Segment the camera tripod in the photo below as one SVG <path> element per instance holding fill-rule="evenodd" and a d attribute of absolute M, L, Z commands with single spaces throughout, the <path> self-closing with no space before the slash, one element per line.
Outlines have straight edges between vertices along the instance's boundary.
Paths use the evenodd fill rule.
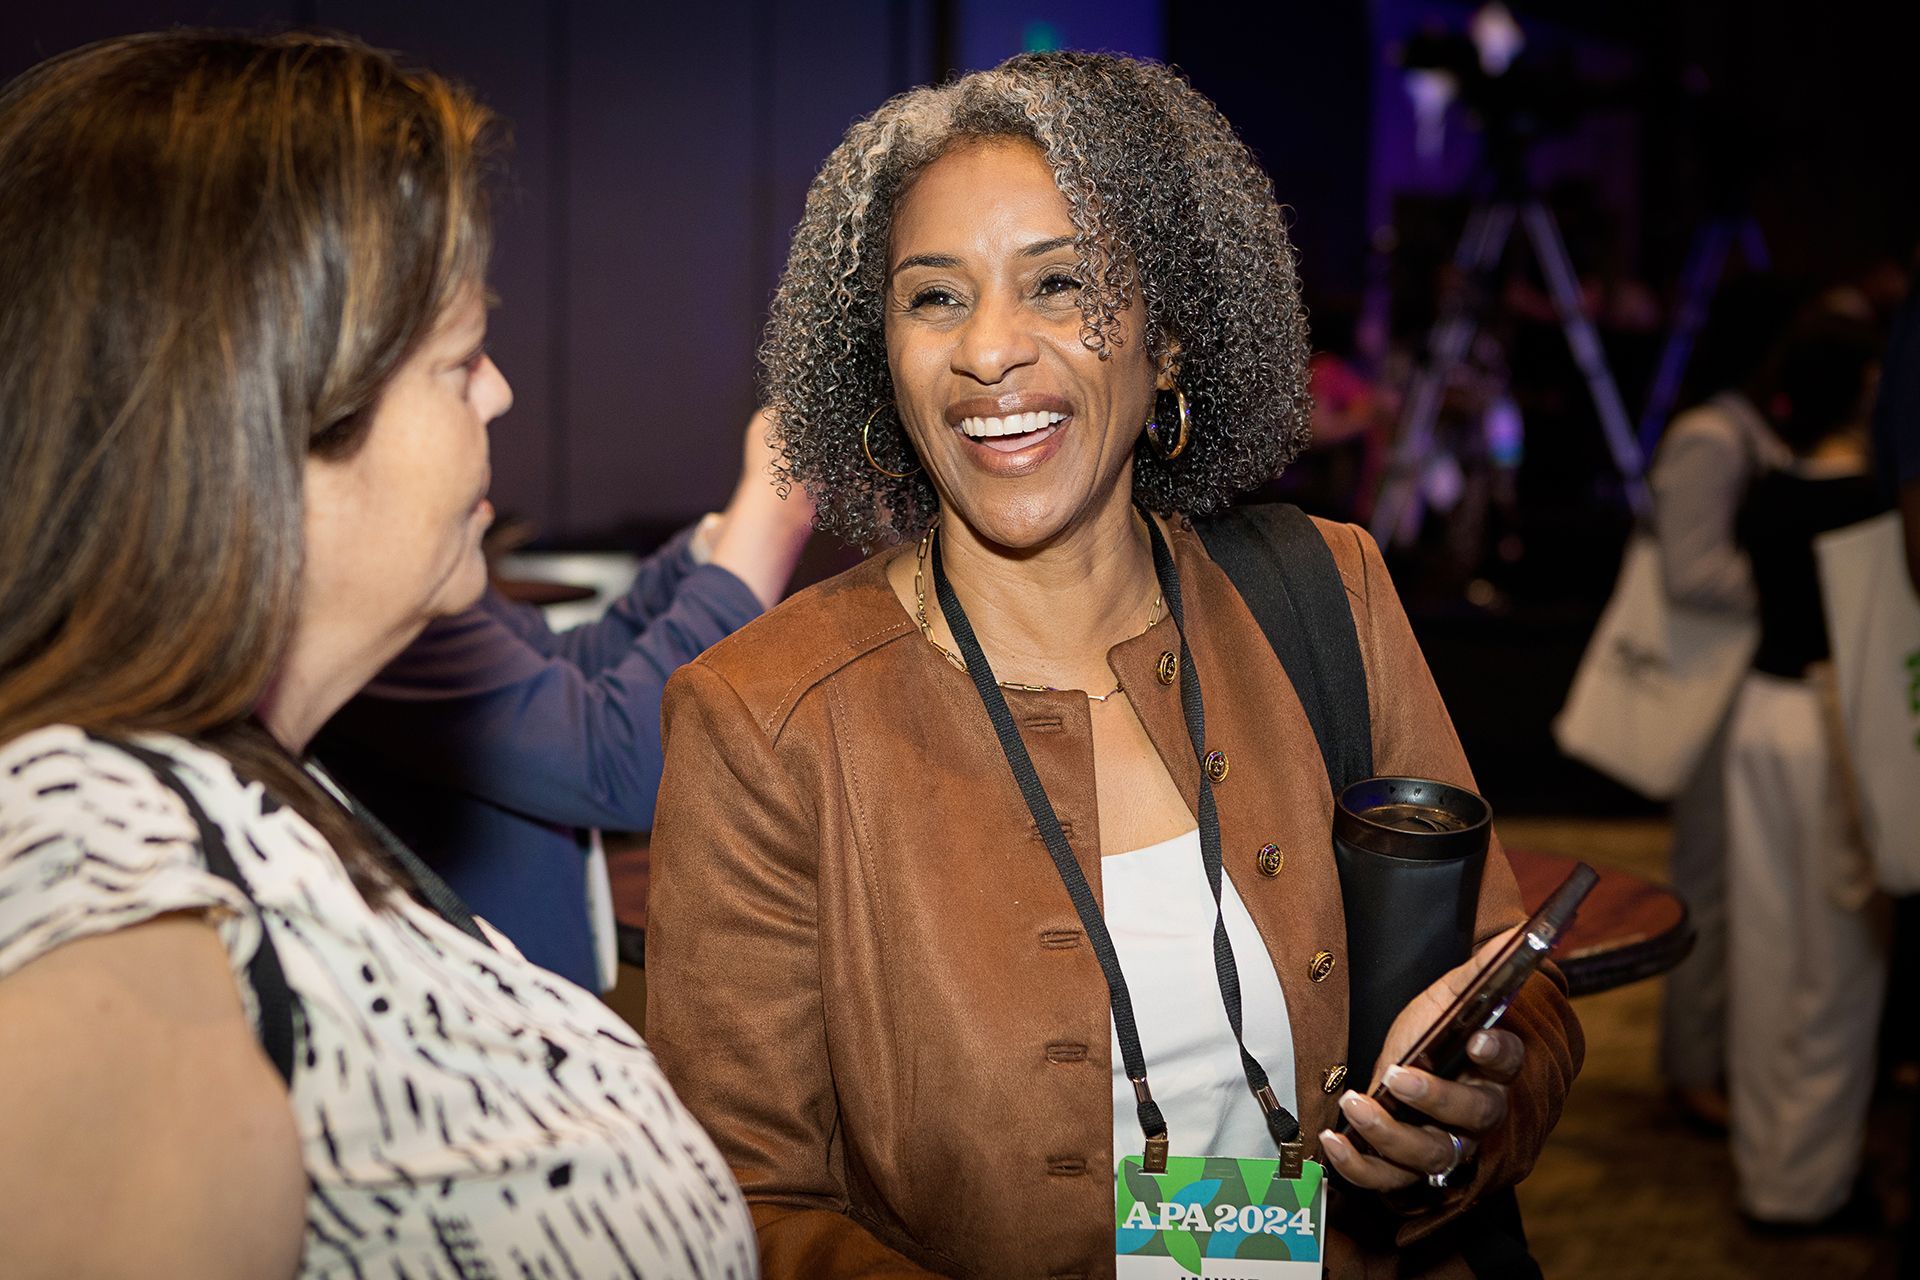
<path fill-rule="evenodd" d="M 1418 531 L 1424 510 L 1420 484 L 1434 447 L 1434 435 L 1448 381 L 1469 350 L 1480 327 L 1485 285 L 1499 267 L 1516 220 L 1524 227 L 1546 281 L 1573 358 L 1583 374 L 1614 463 L 1622 479 L 1629 504 L 1638 515 L 1647 511 L 1643 452 L 1611 372 L 1596 329 L 1583 309 L 1577 277 L 1557 224 L 1547 206 L 1536 197 L 1479 201 L 1472 207 L 1454 257 L 1454 264 L 1469 283 L 1459 299 L 1445 306 L 1430 333 L 1426 357 L 1414 372 L 1405 402 L 1398 439 L 1373 509 L 1370 531 L 1382 546 L 1410 540 Z"/>
<path fill-rule="evenodd" d="M 1638 438 L 1643 451 L 1651 454 L 1667 424 L 1678 399 L 1691 354 L 1734 249 L 1738 247 L 1749 270 L 1766 270 L 1770 264 L 1765 237 L 1752 213 L 1718 214 L 1701 225 L 1695 234 L 1680 278 L 1679 301 L 1648 395 L 1648 402 L 1640 420 Z"/>

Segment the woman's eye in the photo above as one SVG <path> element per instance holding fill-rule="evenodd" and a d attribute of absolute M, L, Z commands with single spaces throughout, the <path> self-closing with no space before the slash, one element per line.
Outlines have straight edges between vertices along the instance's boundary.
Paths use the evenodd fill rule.
<path fill-rule="evenodd" d="M 488 348 L 483 344 L 457 363 L 450 367 L 449 373 L 457 375 L 463 386 L 469 384 L 489 355 Z"/>
<path fill-rule="evenodd" d="M 947 289 L 935 287 L 929 287 L 916 291 L 908 297 L 907 309 L 913 310 L 928 306 L 941 307 L 955 305 L 957 300 Z"/>
<path fill-rule="evenodd" d="M 1050 273 L 1040 281 L 1038 291 L 1043 297 L 1075 291 L 1081 287 L 1081 283 L 1077 277 L 1066 273 Z"/>

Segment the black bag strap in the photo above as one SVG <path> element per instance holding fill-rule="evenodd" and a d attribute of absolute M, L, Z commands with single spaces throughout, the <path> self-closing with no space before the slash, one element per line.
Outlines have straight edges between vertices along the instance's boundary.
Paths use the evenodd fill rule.
<path fill-rule="evenodd" d="M 1208 553 L 1229 577 L 1267 638 L 1299 696 L 1320 749 L 1334 796 L 1373 773 L 1367 679 L 1344 583 L 1327 544 L 1309 517 L 1290 503 L 1231 508 L 1195 524 Z"/>
<path fill-rule="evenodd" d="M 1290 503 L 1231 508 L 1195 524 L 1209 554 L 1228 576 L 1261 627 L 1301 699 L 1321 751 L 1335 796 L 1351 783 L 1372 776 L 1371 733 L 1366 674 L 1343 582 L 1327 545 L 1310 519 Z M 1451 1225 L 1440 1248 L 1455 1247 L 1478 1280 L 1539 1280 L 1542 1271 L 1529 1253 L 1515 1193 L 1510 1187 L 1483 1198 Z"/>
<path fill-rule="evenodd" d="M 259 1037 L 263 1048 L 289 1090 L 294 1085 L 296 1026 L 305 1013 L 286 979 L 268 928 L 265 913 L 231 854 L 220 826 L 211 820 L 193 793 L 179 777 L 175 761 L 163 753 L 123 741 L 90 734 L 91 739 L 123 752 L 147 767 L 163 785 L 179 797 L 199 832 L 201 850 L 209 871 L 234 885 L 254 908 L 260 923 L 260 943 L 248 966 L 248 980 L 254 991 L 259 1013 Z"/>

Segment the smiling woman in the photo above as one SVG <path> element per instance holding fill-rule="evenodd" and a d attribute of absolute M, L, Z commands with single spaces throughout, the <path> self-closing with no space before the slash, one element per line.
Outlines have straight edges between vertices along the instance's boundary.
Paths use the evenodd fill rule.
<path fill-rule="evenodd" d="M 1424 1118 L 1406 1124 L 1354 1091 L 1380 1064 L 1347 1062 L 1343 911 L 1330 845 L 1332 790 L 1299 700 L 1259 628 L 1189 522 L 1271 475 L 1299 447 L 1305 415 L 1305 325 L 1281 212 L 1267 179 L 1214 107 L 1165 67 L 1103 55 L 1041 54 L 894 100 L 851 128 L 814 183 L 762 347 L 768 397 L 795 478 L 843 538 L 905 542 L 794 598 L 680 670 L 666 692 L 666 771 L 651 848 L 648 1037 L 668 1075 L 716 1137 L 753 1209 L 767 1275 L 1113 1275 L 1118 1252 L 1141 1248 L 1134 1207 L 1167 1156 L 1244 1161 L 1261 1187 L 1337 1174 L 1333 1216 L 1300 1223 L 1331 1277 L 1379 1274 L 1461 1276 L 1480 1200 L 1523 1177 L 1553 1124 L 1582 1048 L 1556 975 L 1532 981 L 1457 1081 L 1400 1070 L 1387 1083 Z M 1361 640 L 1377 769 L 1471 785 L 1471 775 L 1375 547 L 1358 528 L 1320 523 Z M 1521 918 L 1518 892 L 1497 843 L 1488 858 L 1474 927 L 1483 942 Z M 1413 1002 L 1387 1041 L 1392 1063 L 1467 972 L 1463 966 Z M 1373 1154 L 1329 1131 L 1344 1111 Z M 1206 1221 L 1269 1220 L 1219 1203 Z"/>
<path fill-rule="evenodd" d="M 925 170 L 901 197 L 892 226 L 886 328 L 889 368 L 901 417 L 942 503 L 959 516 L 952 529 L 973 531 L 1003 547 L 1045 542 L 1097 515 L 1087 507 L 1096 496 L 1125 505 L 1132 495 L 1115 481 L 1130 461 L 1142 424 L 1151 416 L 1156 380 L 1152 357 L 1143 341 L 1144 307 L 1137 298 L 1119 313 L 1099 350 L 1082 340 L 1081 273 L 1069 213 L 1039 149 L 1024 142 L 982 141 L 953 149 Z M 978 217 L 980 192 L 992 192 L 993 217 Z M 1172 390 L 1172 359 L 1167 358 L 1158 381 Z"/>
<path fill-rule="evenodd" d="M 1212 103 L 1152 64 L 1078 53 L 1014 59 L 998 69 L 896 99 L 854 126 L 820 171 L 795 236 L 761 355 L 793 478 L 807 483 L 820 503 L 818 525 L 857 545 L 922 533 L 940 500 L 924 473 L 893 481 L 867 467 L 860 441 L 866 425 L 876 459 L 893 472 L 912 472 L 916 460 L 901 433 L 886 342 L 899 295 L 891 276 L 909 254 L 893 236 L 903 192 L 956 143 L 1016 140 L 1038 153 L 1056 200 L 1053 230 L 1027 246 L 1064 272 L 1048 284 L 1089 354 L 1160 358 L 1177 342 L 1193 438 L 1184 456 L 1165 462 L 1144 445 L 1136 451 L 1135 489 L 1152 509 L 1203 515 L 1272 476 L 1306 441 L 1306 330 L 1293 254 L 1271 183 Z M 940 256 L 959 248 L 928 244 L 910 252 Z M 1160 408 L 1170 423 L 1178 413 L 1171 393 Z"/>

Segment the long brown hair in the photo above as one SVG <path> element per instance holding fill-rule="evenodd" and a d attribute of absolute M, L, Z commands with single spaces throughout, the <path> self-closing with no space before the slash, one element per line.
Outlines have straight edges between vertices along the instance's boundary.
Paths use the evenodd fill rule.
<path fill-rule="evenodd" d="M 107 40 L 43 62 L 0 91 L 0 517 L 0 741 L 55 722 L 106 733 L 163 730 L 213 746 L 317 823 L 367 889 L 386 878 L 349 823 L 251 718 L 292 634 L 302 554 L 304 463 L 310 454 L 345 457 L 359 446 L 383 387 L 461 289 L 481 279 L 491 239 L 482 181 L 493 117 L 465 91 L 347 38 L 180 31 Z"/>

